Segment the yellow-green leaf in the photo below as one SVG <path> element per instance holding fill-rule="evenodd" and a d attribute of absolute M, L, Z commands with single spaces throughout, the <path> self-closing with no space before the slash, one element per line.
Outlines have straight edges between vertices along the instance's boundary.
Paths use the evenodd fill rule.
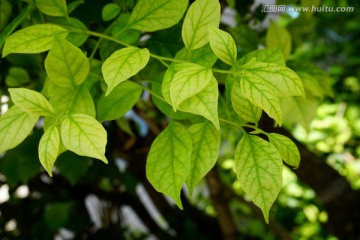
<path fill-rule="evenodd" d="M 67 8 L 66 1 L 64 0 L 35 0 L 35 3 L 38 9 L 43 13 L 47 15 L 56 17 L 67 16 Z"/>
<path fill-rule="evenodd" d="M 51 48 L 45 61 L 45 67 L 50 80 L 54 82 L 57 86 L 73 88 L 77 85 L 79 85 L 85 81 L 89 73 L 89 63 L 87 58 L 81 50 L 70 43 L 64 39 L 56 38 L 55 45 Z"/>
<path fill-rule="evenodd" d="M 186 10 L 188 5 L 188 0 L 140 0 L 136 5 L 131 15 L 128 25 L 128 27 L 144 31 L 148 31 L 150 32 L 168 28 L 174 25 L 179 22 Z"/>
<path fill-rule="evenodd" d="M 291 36 L 289 32 L 284 28 L 277 24 L 272 21 L 271 20 L 270 25 L 270 26 L 267 32 L 266 39 L 266 43 L 267 47 L 271 48 L 276 47 L 280 47 L 282 50 L 285 60 L 287 59 L 291 52 L 291 47 L 292 49 L 291 42 Z"/>
<path fill-rule="evenodd" d="M 105 156 L 105 148 L 107 141 L 107 133 L 103 126 L 95 119 L 87 115 L 81 114 L 73 114 L 64 119 L 61 125 L 61 138 L 62 142 L 66 148 L 75 153 L 82 156 L 86 156 L 96 158 L 103 161 L 104 163 L 108 162 Z"/>
<path fill-rule="evenodd" d="M 199 48 L 203 46 L 209 42 L 208 33 L 209 26 L 218 27 L 220 22 L 220 4 L 218 0 L 197 0 L 191 4 L 185 17 L 182 29 L 182 38 L 187 49 L 192 50 Z"/>
<path fill-rule="evenodd" d="M 19 145 L 31 132 L 37 121 L 39 117 L 38 115 L 24 112 L 23 110 L 16 106 L 12 106 L 4 115 L 0 116 L 0 154 Z"/>
<path fill-rule="evenodd" d="M 195 64 L 188 64 L 187 68 L 177 72 L 172 80 L 170 84 L 170 97 L 172 105 L 175 111 L 179 105 L 187 99 L 195 95 L 203 90 L 209 83 L 213 75 L 211 70 L 199 65 Z"/>
<path fill-rule="evenodd" d="M 189 62 L 195 63 L 205 67 L 210 68 L 214 65 L 217 59 L 216 55 L 213 52 L 209 44 L 207 44 L 202 47 L 194 50 L 189 50 L 185 47 L 178 52 L 175 57 L 175 59 L 183 60 Z"/>
<path fill-rule="evenodd" d="M 231 99 L 232 105 L 236 113 L 242 118 L 246 121 L 249 122 L 257 123 L 258 122 L 260 118 L 262 113 L 262 109 L 258 107 L 251 102 L 243 95 L 242 94 L 240 87 L 240 85 L 236 83 L 237 84 L 233 84 L 231 92 Z"/>
<path fill-rule="evenodd" d="M 110 4 L 106 4 L 102 10 L 102 18 L 104 21 L 108 21 L 115 18 L 120 12 L 121 10 L 120 6 L 114 3 L 108 3 Z"/>
<path fill-rule="evenodd" d="M 59 153 L 60 141 L 60 135 L 57 126 L 53 125 L 45 131 L 39 142 L 38 151 L 40 162 L 47 172 L 48 172 L 49 176 L 52 176 L 52 167 L 53 167 L 57 157 Z"/>
<path fill-rule="evenodd" d="M 273 145 L 257 136 L 255 136 L 244 134 L 237 146 L 234 156 L 235 164 L 235 170 L 242 188 L 244 191 L 258 207 L 262 210 L 266 222 L 269 222 L 269 212 L 272 205 L 276 199 L 282 187 L 282 169 L 283 165 L 280 154 Z"/>
<path fill-rule="evenodd" d="M 54 113 L 55 113 L 53 108 L 49 102 L 42 94 L 35 91 L 24 88 L 10 88 L 9 91 L 12 101 L 23 110 L 27 112 L 39 115 L 48 116 L 54 115 Z"/>
<path fill-rule="evenodd" d="M 228 33 L 217 28 L 213 27 L 209 27 L 209 39 L 210 45 L 212 49 L 216 56 L 224 62 L 229 65 L 235 66 L 236 65 L 237 57 L 237 49 L 236 44 L 232 36 Z"/>
<path fill-rule="evenodd" d="M 191 137 L 184 127 L 179 123 L 175 122 L 171 122 L 169 126 L 161 133 L 157 137 L 152 144 L 147 158 L 146 169 L 146 176 L 155 189 L 160 192 L 164 193 L 172 198 L 180 209 L 182 209 L 182 205 L 180 197 L 181 189 L 190 171 L 191 165 L 190 160 L 191 162 L 192 142 Z"/>
<path fill-rule="evenodd" d="M 293 141 L 287 137 L 276 133 L 271 133 L 267 135 L 269 138 L 270 143 L 272 143 L 276 148 L 279 152 L 283 160 L 288 164 L 295 167 L 296 169 L 299 165 L 300 161 L 300 155 L 299 151 L 297 147 Z"/>
<path fill-rule="evenodd" d="M 240 59 L 238 60 L 236 65 L 239 66 L 243 65 L 255 58 L 257 62 L 270 63 L 286 66 L 285 61 L 281 48 L 277 47 L 275 48 L 265 48 L 253 51 L 245 55 Z"/>
<path fill-rule="evenodd" d="M 200 180 L 214 167 L 218 158 L 220 143 L 220 132 L 209 122 L 205 122 L 197 124 L 191 126 L 188 130 L 192 138 L 193 148 L 191 155 L 191 165 L 190 172 L 186 180 L 189 192 L 191 194 Z"/>
<path fill-rule="evenodd" d="M 135 104 L 138 100 L 142 92 L 142 88 L 138 85 L 130 81 L 127 81 L 120 84 L 116 87 L 113 90 L 107 97 L 103 94 L 100 98 L 97 104 L 97 115 L 99 121 L 112 120 L 118 119 L 127 113 Z"/>
<path fill-rule="evenodd" d="M 108 86 L 108 88 L 106 92 L 106 96 L 110 94 L 110 93 L 117 85 L 133 76 L 146 66 L 150 58 L 150 52 L 146 49 L 142 49 L 134 47 L 128 47 L 119 50 L 115 52 L 108 58 L 104 62 L 102 67 L 102 71 L 104 79 Z"/>
<path fill-rule="evenodd" d="M 11 53 L 38 53 L 43 52 L 48 50 L 52 47 L 55 36 L 57 36 L 60 38 L 65 38 L 69 32 L 67 30 L 59 26 L 51 24 L 37 24 L 20 30 L 14 33 L 8 37 L 5 43 L 3 51 L 3 57 Z"/>

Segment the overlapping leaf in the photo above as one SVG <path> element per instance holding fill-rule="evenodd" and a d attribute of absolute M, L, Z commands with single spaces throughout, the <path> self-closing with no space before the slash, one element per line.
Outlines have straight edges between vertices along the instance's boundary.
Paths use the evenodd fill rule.
<path fill-rule="evenodd" d="M 171 81 L 170 86 L 170 97 L 172 105 L 175 111 L 179 105 L 187 99 L 195 95 L 200 92 L 208 85 L 210 81 L 213 76 L 211 70 L 196 64 L 188 64 L 187 68 L 181 70 L 176 73 Z"/>
<path fill-rule="evenodd" d="M 64 0 L 35 0 L 35 3 L 38 8 L 41 12 L 50 16 L 60 17 L 63 16 L 67 16 L 67 8 L 66 1 Z"/>
<path fill-rule="evenodd" d="M 89 63 L 85 55 L 81 50 L 65 40 L 64 39 L 56 38 L 55 42 L 56 44 L 51 48 L 45 61 L 45 67 L 50 80 L 54 82 L 57 86 L 72 88 L 84 82 L 89 72 Z"/>
<path fill-rule="evenodd" d="M 218 27 L 220 22 L 220 4 L 218 0 L 197 0 L 190 6 L 184 20 L 182 31 L 182 38 L 187 49 L 192 50 L 199 48 L 203 46 L 209 42 L 208 33 L 208 28 L 212 26 L 214 27 Z"/>
<path fill-rule="evenodd" d="M 277 24 L 272 21 L 271 20 L 270 25 L 266 37 L 266 44 L 268 48 L 280 47 L 282 50 L 285 59 L 287 59 L 291 52 L 291 36 L 289 32 L 284 28 Z"/>
<path fill-rule="evenodd" d="M 23 110 L 27 112 L 39 115 L 47 116 L 52 115 L 55 113 L 53 108 L 46 98 L 40 93 L 39 93 L 35 91 L 23 88 L 11 88 L 9 90 L 12 101 Z"/>
<path fill-rule="evenodd" d="M 213 52 L 209 44 L 207 44 L 202 47 L 194 50 L 189 50 L 185 47 L 178 52 L 175 57 L 175 59 L 177 59 L 195 63 L 208 68 L 212 67 L 215 63 L 217 59 L 216 55 Z"/>
<path fill-rule="evenodd" d="M 270 143 L 260 138 L 260 137 L 244 134 L 237 146 L 234 156 L 235 164 L 235 170 L 243 190 L 262 211 L 266 222 L 269 222 L 269 211 L 277 196 L 282 186 L 282 168 L 283 164 L 279 153 L 275 147 Z"/>
<path fill-rule="evenodd" d="M 105 148 L 107 141 L 107 132 L 99 122 L 95 119 L 87 115 L 81 114 L 73 114 L 64 119 L 61 125 L 61 138 L 62 142 L 67 149 L 74 152 L 79 155 L 84 156 L 92 157 L 101 160 L 106 163 L 108 162 L 105 156 Z"/>
<path fill-rule="evenodd" d="M 210 45 L 213 51 L 217 57 L 227 64 L 232 66 L 236 65 L 237 55 L 237 49 L 236 44 L 232 36 L 228 33 L 217 28 L 213 27 L 209 27 L 209 39 Z"/>
<path fill-rule="evenodd" d="M 117 85 L 133 76 L 138 73 L 142 69 L 143 69 L 148 62 L 150 58 L 150 52 L 146 49 L 141 49 L 134 47 L 128 47 L 119 50 L 115 52 L 107 59 L 105 61 L 102 67 L 102 71 L 104 78 L 105 82 L 108 84 L 108 88 L 106 92 L 106 96 L 110 94 L 110 93 Z"/>
<path fill-rule="evenodd" d="M 240 66 L 245 64 L 255 58 L 257 62 L 270 63 L 281 65 L 285 66 L 285 60 L 282 52 L 280 48 L 278 47 L 274 47 L 276 48 L 265 48 L 249 52 L 240 59 L 237 62 L 236 66 Z"/>
<path fill-rule="evenodd" d="M 283 160 L 288 164 L 295 167 L 296 169 L 299 165 L 300 161 L 300 154 L 298 149 L 294 142 L 287 137 L 279 134 L 273 133 L 268 134 L 268 135 L 270 143 L 272 143 L 276 148 L 280 154 Z"/>
<path fill-rule="evenodd" d="M 184 127 L 179 123 L 175 122 L 171 122 L 169 126 L 161 133 L 157 137 L 152 144 L 147 158 L 146 169 L 146 175 L 148 179 L 157 191 L 164 193 L 169 196 L 174 200 L 178 207 L 182 209 L 182 205 L 180 197 L 180 191 L 190 171 L 191 165 L 192 142 L 191 137 Z"/>
<path fill-rule="evenodd" d="M 103 94 L 100 98 L 97 104 L 97 114 L 99 121 L 112 120 L 118 119 L 128 112 L 134 105 L 138 100 L 142 92 L 142 88 L 136 84 L 130 81 L 126 81 L 115 87 L 111 93 L 106 97 Z"/>
<path fill-rule="evenodd" d="M 54 164 L 59 153 L 60 141 L 60 135 L 57 126 L 53 125 L 45 131 L 42 137 L 41 136 L 40 142 L 38 148 L 39 158 L 42 165 L 48 173 L 50 177 L 51 175 L 52 177 L 52 168 Z"/>
<path fill-rule="evenodd" d="M 51 24 L 37 24 L 20 30 L 14 33 L 7 38 L 4 46 L 3 53 L 3 57 L 11 53 L 38 53 L 43 52 L 48 50 L 52 47 L 55 36 L 61 38 L 65 38 L 69 32 L 67 30 L 59 26 Z"/>
<path fill-rule="evenodd" d="M 232 105 L 236 113 L 242 118 L 246 121 L 249 122 L 257 123 L 258 122 L 260 118 L 262 113 L 262 109 L 258 107 L 248 100 L 241 92 L 240 85 L 236 83 L 237 84 L 233 84 L 231 92 L 231 99 Z"/>
<path fill-rule="evenodd" d="M 21 143 L 30 133 L 35 125 L 39 117 L 37 114 L 27 113 L 18 107 L 13 105 L 6 113 L 0 117 L 0 153 L 15 147 Z"/>
<path fill-rule="evenodd" d="M 128 25 L 128 27 L 133 28 L 144 31 L 150 31 L 150 32 L 168 28 L 174 25 L 179 22 L 186 10 L 188 5 L 188 0 L 140 0 L 136 5 L 131 15 Z"/>
<path fill-rule="evenodd" d="M 215 164 L 218 158 L 219 149 L 220 145 L 220 133 L 212 124 L 207 122 L 196 124 L 191 126 L 188 130 L 192 138 L 193 148 L 191 155 L 191 165 L 190 172 L 186 180 L 189 192 L 191 194 L 200 180 L 208 173 Z"/>

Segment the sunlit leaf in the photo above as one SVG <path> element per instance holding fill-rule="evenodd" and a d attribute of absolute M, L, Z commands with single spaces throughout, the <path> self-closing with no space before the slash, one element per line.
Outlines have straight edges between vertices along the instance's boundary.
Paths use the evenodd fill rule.
<path fill-rule="evenodd" d="M 189 50 L 185 47 L 178 52 L 175 57 L 175 59 L 177 59 L 195 63 L 208 68 L 212 67 L 215 63 L 217 59 L 216 55 L 213 52 L 209 44 L 207 44 L 202 47 L 194 50 Z"/>
<path fill-rule="evenodd" d="M 68 33 L 67 30 L 59 26 L 51 24 L 38 24 L 25 28 L 21 29 L 9 36 L 6 40 L 3 51 L 3 57 L 11 53 L 38 53 L 43 52 L 48 50 L 52 47 L 55 36 L 61 38 L 65 38 Z"/>
<path fill-rule="evenodd" d="M 190 172 L 186 180 L 189 192 L 191 194 L 200 180 L 213 168 L 218 158 L 220 143 L 220 133 L 212 124 L 208 122 L 192 125 L 188 130 L 192 138 L 193 148 L 191 155 L 191 165 Z"/>
<path fill-rule="evenodd" d="M 24 88 L 10 88 L 9 91 L 12 101 L 23 110 L 30 113 L 46 116 L 51 115 L 53 115 L 55 112 L 53 108 L 49 102 L 42 94 L 35 91 Z"/>
<path fill-rule="evenodd" d="M 237 56 L 237 49 L 236 44 L 234 40 L 230 34 L 217 28 L 213 27 L 209 27 L 209 39 L 210 45 L 213 51 L 217 57 L 227 64 L 230 65 L 234 66 L 236 64 Z"/>
<path fill-rule="evenodd" d="M 150 58 L 150 52 L 146 49 L 141 49 L 134 47 L 128 47 L 119 50 L 115 52 L 108 58 L 104 62 L 102 67 L 102 71 L 104 79 L 108 86 L 108 88 L 106 92 L 106 96 L 110 94 L 110 93 L 117 85 L 133 76 L 146 66 Z"/>
<path fill-rule="evenodd" d="M 182 205 L 180 197 L 180 191 L 190 171 L 191 165 L 192 142 L 191 137 L 184 127 L 179 123 L 175 122 L 171 122 L 169 126 L 159 134 L 152 144 L 148 156 L 146 166 L 146 175 L 148 179 L 157 191 L 164 193 L 169 196 L 174 200 L 178 207 L 182 209 Z"/>
<path fill-rule="evenodd" d="M 57 86 L 72 88 L 76 86 L 74 85 L 79 85 L 85 81 L 87 76 L 89 72 L 89 64 L 88 60 L 82 51 L 67 41 L 63 39 L 56 38 L 55 42 L 56 44 L 51 48 L 45 61 L 45 67 L 50 80 L 54 82 Z"/>
<path fill-rule="evenodd" d="M 13 148 L 20 144 L 31 132 L 33 128 L 38 120 L 39 116 L 35 114 L 27 113 L 22 110 L 16 106 L 12 106 L 6 113 L 0 117 L 0 153 L 2 153 L 9 149 Z"/>
<path fill-rule="evenodd" d="M 296 169 L 299 165 L 300 161 L 300 154 L 298 149 L 294 142 L 289 139 L 288 137 L 278 134 L 274 133 L 271 133 L 267 135 L 269 138 L 270 143 L 272 143 L 276 148 L 279 152 L 283 160 L 288 164 L 295 167 Z"/>
<path fill-rule="evenodd" d="M 57 126 L 54 125 L 46 130 L 40 140 L 40 142 L 38 148 L 39 158 L 42 165 L 48 173 L 51 177 L 52 175 L 52 167 L 53 167 L 57 157 L 59 153 L 60 141 L 60 135 Z"/>
<path fill-rule="evenodd" d="M 87 115 L 81 114 L 73 114 L 64 119 L 61 126 L 61 138 L 62 142 L 66 148 L 72 151 L 81 156 L 86 156 L 96 158 L 103 161 L 104 163 L 108 162 L 105 156 L 105 148 L 107 141 L 107 132 L 99 122 L 95 119 Z"/>
<path fill-rule="evenodd" d="M 148 31 L 150 32 L 168 28 L 174 25 L 179 22 L 186 10 L 188 5 L 188 0 L 141 0 L 137 2 L 137 3 L 131 15 L 128 25 L 128 27 L 133 28 L 144 31 Z"/>
<path fill-rule="evenodd" d="M 237 146 L 234 154 L 235 166 L 235 170 L 242 188 L 244 191 L 258 207 L 262 210 L 266 222 L 269 222 L 269 213 L 270 209 L 282 187 L 282 169 L 283 165 L 280 154 L 272 144 L 260 138 L 261 137 L 244 134 Z"/>
<path fill-rule="evenodd" d="M 197 0 L 190 6 L 185 17 L 182 30 L 182 38 L 187 49 L 192 50 L 199 48 L 203 46 L 209 42 L 208 33 L 209 26 L 218 27 L 220 22 L 220 4 L 218 0 Z"/>

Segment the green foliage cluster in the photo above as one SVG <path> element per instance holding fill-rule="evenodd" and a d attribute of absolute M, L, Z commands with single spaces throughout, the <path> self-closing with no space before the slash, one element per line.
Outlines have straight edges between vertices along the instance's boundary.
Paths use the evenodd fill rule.
<path fill-rule="evenodd" d="M 307 128 L 315 115 L 317 104 L 321 98 L 331 94 L 329 79 L 319 68 L 308 62 L 302 63 L 291 57 L 292 49 L 290 33 L 282 26 L 272 21 L 265 37 L 265 48 L 239 53 L 240 46 L 236 36 L 220 28 L 221 8 L 218 0 L 197 0 L 190 4 L 188 0 L 140 0 L 125 6 L 112 3 L 105 6 L 101 12 L 103 21 L 109 22 L 108 28 L 92 30 L 79 20 L 71 16 L 82 1 L 73 1 L 68 4 L 64 0 L 35 0 L 7 25 L 0 37 L 3 58 L 9 59 L 16 54 L 29 54 L 33 60 L 42 55 L 44 62 L 39 65 L 45 70 L 39 86 L 30 85 L 26 72 L 19 68 L 12 68 L 7 76 L 8 91 L 12 106 L 0 118 L 0 153 L 6 152 L 22 143 L 29 135 L 40 118 L 45 120 L 41 126 L 44 132 L 39 141 L 38 154 L 41 164 L 50 176 L 59 156 L 68 150 L 80 156 L 98 159 L 106 163 L 111 156 L 106 155 L 107 133 L 104 124 L 108 121 L 119 120 L 140 101 L 143 92 L 150 93 L 154 104 L 169 120 L 168 126 L 160 133 L 152 144 L 147 158 L 146 176 L 155 189 L 171 197 L 178 207 L 182 208 L 180 193 L 185 183 L 191 194 L 198 183 L 217 162 L 223 133 L 231 127 L 240 130 L 235 135 L 237 146 L 234 153 L 235 171 L 242 189 L 263 212 L 265 220 L 269 222 L 269 212 L 282 187 L 283 162 L 296 168 L 300 162 L 300 155 L 295 144 L 288 138 L 279 134 L 266 132 L 257 126 L 263 112 L 273 119 L 276 125 L 299 124 Z M 172 34 L 181 36 L 182 43 L 171 43 Z M 28 22 L 27 18 L 33 10 L 39 14 Z M 178 45 L 166 48 L 163 43 Z"/>

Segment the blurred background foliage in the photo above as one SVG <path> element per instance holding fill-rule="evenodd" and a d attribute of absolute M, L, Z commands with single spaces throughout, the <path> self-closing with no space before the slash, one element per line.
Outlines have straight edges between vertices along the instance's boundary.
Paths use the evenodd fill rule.
<path fill-rule="evenodd" d="M 244 195 L 233 171 L 233 152 L 241 133 L 231 128 L 222 130 L 223 142 L 216 171 L 209 173 L 219 180 L 220 194 L 206 181 L 200 184 L 192 198 L 185 201 L 185 211 L 179 211 L 170 201 L 154 191 L 145 178 L 144 167 L 147 151 L 155 135 L 150 132 L 163 124 L 164 115 L 157 110 L 146 95 L 136 106 L 136 110 L 116 122 L 110 122 L 106 125 L 109 135 L 109 144 L 107 152 L 116 152 L 118 157 L 112 159 L 107 166 L 86 157 L 80 157 L 68 152 L 62 154 L 57 161 L 54 177 L 50 179 L 41 167 L 37 155 L 33 150 L 41 135 L 41 128 L 34 129 L 34 133 L 19 146 L 0 156 L 0 239 L 204 239 L 221 239 L 221 217 L 214 203 L 225 199 L 237 230 L 236 239 L 341 239 L 340 235 L 333 235 L 334 231 L 326 227 L 329 216 L 316 191 L 299 179 L 291 169 L 284 169 L 284 186 L 271 212 L 271 223 L 266 225 L 260 212 Z M 260 1 L 228 0 L 222 2 L 224 19 L 221 27 L 233 35 L 237 43 L 240 56 L 264 46 L 270 18 L 288 30 L 292 37 L 293 51 L 286 65 L 299 71 L 305 69 L 313 74 L 300 76 L 310 82 L 315 78 L 321 78 L 330 83 L 331 89 L 325 84 L 310 92 L 312 100 L 307 122 L 312 122 L 308 128 L 290 121 L 285 126 L 293 136 L 350 182 L 353 191 L 360 190 L 360 24 L 360 2 L 343 0 L 293 1 L 278 0 L 277 4 L 291 6 L 347 6 L 355 8 L 353 12 L 307 12 L 264 13 Z M 3 112 L 9 103 L 6 97 L 8 87 L 29 86 L 39 90 L 43 88 L 45 74 L 42 64 L 45 55 L 11 55 L 0 61 L 0 80 Z M 68 0 L 67 4 L 75 9 L 71 16 L 81 21 L 78 25 L 83 25 L 95 31 L 107 31 L 109 24 L 101 13 L 107 4 L 116 3 L 122 12 L 131 11 L 136 0 L 88 0 L 84 1 Z M 152 52 L 166 56 L 172 56 L 182 48 L 180 24 L 167 30 L 155 32 L 145 44 Z M 30 1 L 20 1 L 0 0 L 0 32 L 24 11 Z M 117 49 L 117 45 L 108 41 L 102 41 L 99 45 L 98 59 L 104 59 Z M 21 24 L 21 28 L 44 20 L 44 16 L 35 8 Z M 138 42 L 141 36 L 138 32 L 130 32 L 124 36 L 118 36 L 129 42 Z M 146 76 L 153 72 L 154 78 L 163 69 L 154 62 L 146 71 Z M 90 52 L 97 44 L 96 39 L 90 38 L 84 43 L 83 50 Z M 232 114 L 225 111 L 226 99 L 220 99 L 221 114 Z M 122 25 L 128 16 L 120 14 L 118 25 Z"/>

